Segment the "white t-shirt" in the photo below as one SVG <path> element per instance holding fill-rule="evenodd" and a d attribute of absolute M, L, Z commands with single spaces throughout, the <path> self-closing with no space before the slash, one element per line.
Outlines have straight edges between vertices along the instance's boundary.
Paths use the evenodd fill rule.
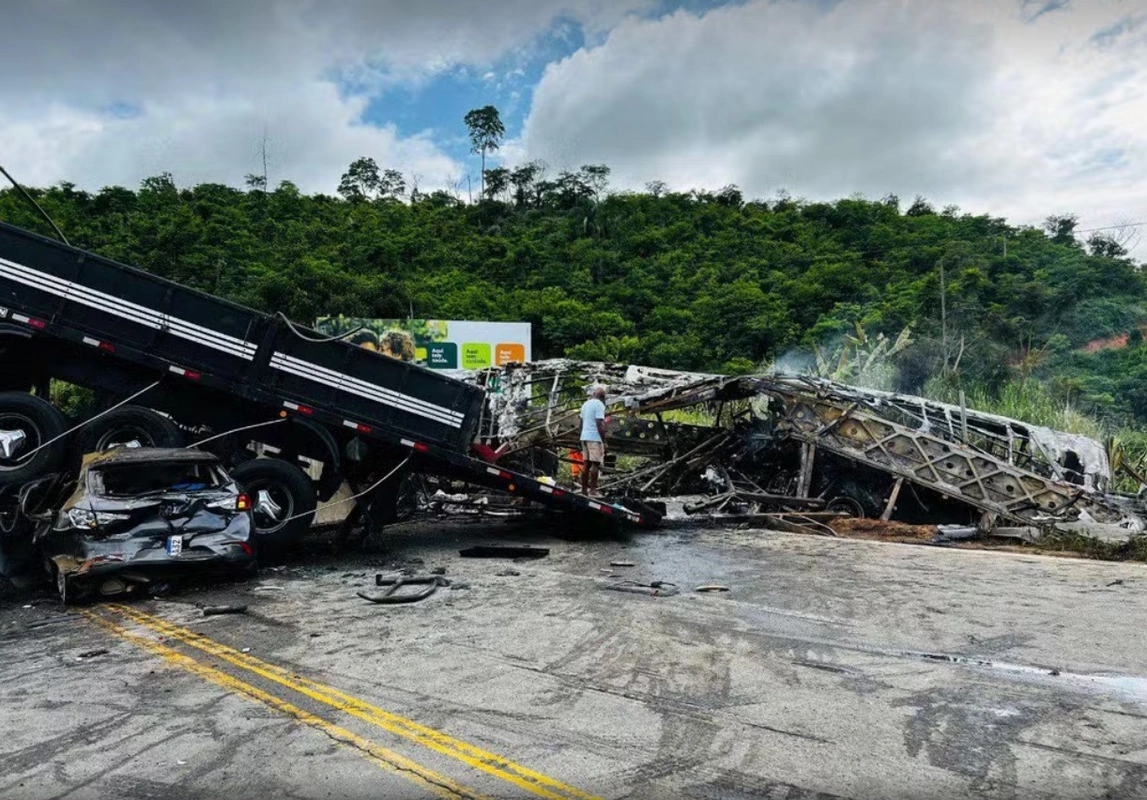
<path fill-rule="evenodd" d="M 597 421 L 605 419 L 605 407 L 603 402 L 595 397 L 592 397 L 583 404 L 580 412 L 582 427 L 580 439 L 584 441 L 601 442 L 602 438 L 598 430 Z"/>

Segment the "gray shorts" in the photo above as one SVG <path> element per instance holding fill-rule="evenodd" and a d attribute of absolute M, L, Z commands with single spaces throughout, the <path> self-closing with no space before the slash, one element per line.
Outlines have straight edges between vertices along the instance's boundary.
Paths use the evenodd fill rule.
<path fill-rule="evenodd" d="M 604 443 L 600 441 L 592 441 L 582 440 L 582 454 L 585 461 L 595 463 L 601 465 L 604 460 Z"/>

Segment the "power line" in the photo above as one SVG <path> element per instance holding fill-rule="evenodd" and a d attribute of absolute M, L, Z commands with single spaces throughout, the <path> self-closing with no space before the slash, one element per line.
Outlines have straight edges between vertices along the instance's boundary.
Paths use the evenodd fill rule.
<path fill-rule="evenodd" d="M 1147 225 L 1147 221 L 1141 221 L 1087 229 L 1075 230 L 1074 233 L 1086 233 L 1110 230 L 1118 230 L 1146 225 Z"/>

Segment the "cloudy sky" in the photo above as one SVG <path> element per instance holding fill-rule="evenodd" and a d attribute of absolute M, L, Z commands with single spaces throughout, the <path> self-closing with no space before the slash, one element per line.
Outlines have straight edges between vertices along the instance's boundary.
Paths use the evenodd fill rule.
<path fill-rule="evenodd" d="M 429 189 L 479 172 L 460 120 L 467 110 L 490 103 L 501 109 L 510 136 L 501 156 L 506 163 L 542 158 L 553 171 L 597 162 L 612 166 L 617 188 L 638 188 L 657 178 L 680 190 L 738 184 L 748 196 L 771 197 L 782 191 L 809 199 L 895 194 L 1033 223 L 1052 213 L 1075 212 L 1084 229 L 1147 220 L 1147 0 L 486 0 L 187 0 L 4 0 L 0 58 L 0 162 L 30 185 L 67 180 L 93 190 L 112 183 L 133 186 L 148 175 L 170 170 L 181 186 L 208 180 L 240 185 L 246 172 L 260 171 L 264 134 L 272 184 L 288 178 L 307 191 L 332 193 L 346 165 L 361 154 L 415 176 Z"/>

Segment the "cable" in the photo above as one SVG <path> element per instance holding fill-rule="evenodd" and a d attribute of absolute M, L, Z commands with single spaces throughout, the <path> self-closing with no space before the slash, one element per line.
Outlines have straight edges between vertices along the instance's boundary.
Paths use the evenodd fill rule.
<path fill-rule="evenodd" d="M 198 447 L 203 444 L 238 432 L 285 422 L 287 418 L 283 417 L 272 420 L 236 428 L 211 436 L 207 438 L 186 446 L 184 449 L 190 449 Z"/>
<path fill-rule="evenodd" d="M 32 450 L 18 458 L 17 461 L 22 461 L 34 455 L 35 453 L 51 444 L 126 404 L 158 385 L 161 381 L 158 380 L 122 401 L 56 436 Z"/>
<path fill-rule="evenodd" d="M 410 460 L 409 456 L 388 472 L 388 473 L 367 489 L 350 497 L 331 503 L 325 505 L 312 511 L 305 512 L 291 516 L 281 521 L 284 523 L 303 517 L 318 514 L 319 510 L 329 508 L 354 500 L 369 493 L 379 486 L 405 465 Z"/>
<path fill-rule="evenodd" d="M 1111 230 L 1118 230 L 1146 225 L 1147 225 L 1147 221 L 1140 221 L 1095 228 L 1075 230 L 1072 232 L 1077 234 Z"/>
<path fill-rule="evenodd" d="M 339 340 L 352 336 L 365 328 L 361 325 L 350 331 L 345 333 L 326 337 L 312 337 L 302 333 L 280 310 L 275 316 L 283 320 L 294 334 L 300 338 L 310 342 L 321 343 Z"/>
<path fill-rule="evenodd" d="M 66 237 L 51 217 L 38 203 L 24 187 L 20 185 L 2 165 L 0 165 L 0 171 L 12 184 L 36 209 L 47 221 L 55 231 L 58 236 L 66 245 L 71 246 Z"/>

